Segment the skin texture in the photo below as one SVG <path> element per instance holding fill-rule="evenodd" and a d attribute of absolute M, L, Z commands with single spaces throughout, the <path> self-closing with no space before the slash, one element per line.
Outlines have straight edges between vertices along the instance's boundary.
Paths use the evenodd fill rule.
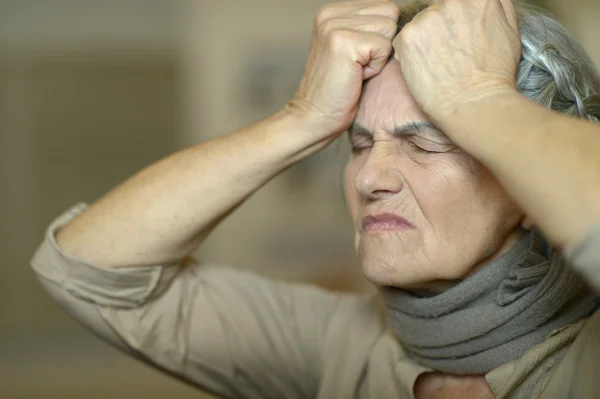
<path fill-rule="evenodd" d="M 491 171 L 530 218 L 557 248 L 577 245 L 600 220 L 600 162 L 597 155 L 600 150 L 600 128 L 597 124 L 555 113 L 528 100 L 516 91 L 516 72 L 521 49 L 516 13 L 512 0 L 440 0 L 407 25 L 394 40 L 395 56 L 400 63 L 408 86 L 417 103 L 430 119 L 460 146 L 486 166 Z"/>
<path fill-rule="evenodd" d="M 447 119 L 453 119 L 453 114 L 457 108 L 465 104 L 477 102 L 482 99 L 498 93 L 516 92 L 516 75 L 521 53 L 521 44 L 516 12 L 512 0 L 440 0 L 420 13 L 404 27 L 394 40 L 395 58 L 400 62 L 408 87 L 419 105 L 432 119 L 435 123 L 442 123 Z"/>
<path fill-rule="evenodd" d="M 176 262 L 197 249 L 217 224 L 263 185 L 290 166 L 324 148 L 346 130 L 355 118 L 364 79 L 377 75 L 386 64 L 391 54 L 399 11 L 398 6 L 387 0 L 359 0 L 331 4 L 322 8 L 316 17 L 310 54 L 303 77 L 296 95 L 281 111 L 251 126 L 172 155 L 149 166 L 115 188 L 58 233 L 57 240 L 64 252 L 100 266 L 115 268 Z"/>
<path fill-rule="evenodd" d="M 515 73 L 520 51 L 519 36 L 511 0 L 441 0 L 415 20 L 394 39 L 399 7 L 387 0 L 355 0 L 327 5 L 317 15 L 309 60 L 298 93 L 283 110 L 257 124 L 178 153 L 149 166 L 110 192 L 57 234 L 57 241 L 65 253 L 102 267 L 127 267 L 175 262 L 194 251 L 218 223 L 267 182 L 293 164 L 321 150 L 356 122 L 352 136 L 355 152 L 348 164 L 345 181 L 348 205 L 355 225 L 357 250 L 367 277 L 376 283 L 438 290 L 476 270 L 478 265 L 502 252 L 522 233 L 519 226 L 525 219 L 521 208 L 557 247 L 577 244 L 600 218 L 600 128 L 592 123 L 565 117 L 530 102 L 515 91 Z M 414 392 L 424 398 L 476 397 L 490 394 L 485 379 L 431 374 L 421 379 Z M 408 219 L 413 230 L 381 230 L 367 234 L 360 230 L 364 214 L 391 212 Z M 442 139 L 427 130 L 409 138 L 392 134 L 399 125 L 430 121 L 449 137 Z M 396 62 L 387 63 L 394 42 Z M 358 123 L 372 135 L 358 134 Z M 418 147 L 441 154 L 424 154 Z M 363 91 L 363 80 L 370 79 Z"/>
<path fill-rule="evenodd" d="M 392 60 L 380 74 L 366 83 L 355 123 L 349 133 L 353 151 L 346 168 L 345 177 L 345 189 L 348 207 L 355 227 L 355 244 L 366 278 L 379 285 L 389 285 L 406 287 L 438 285 L 464 277 L 480 264 L 491 260 L 506 250 L 522 236 L 523 214 L 488 170 L 459 148 L 443 133 L 432 126 L 397 134 L 396 130 L 411 124 L 430 123 L 412 97 L 403 78 L 400 63 Z M 374 231 L 363 231 L 361 225 L 364 215 L 391 213 L 404 217 L 414 228 L 385 228 Z"/>
<path fill-rule="evenodd" d="M 444 0 L 412 22 L 394 39 L 398 7 L 386 0 L 363 0 L 329 4 L 317 15 L 309 60 L 297 94 L 284 109 L 261 122 L 215 140 L 186 149 L 148 167 L 112 190 L 57 235 L 58 242 L 66 253 L 108 268 L 174 262 L 194 252 L 217 224 L 259 188 L 288 167 L 327 146 L 356 120 L 375 134 L 373 153 L 352 158 L 348 168 L 346 188 L 352 216 L 357 226 L 364 213 L 386 211 L 405 213 L 416 225 L 415 231 L 383 234 L 363 239 L 357 233 L 357 247 L 369 279 L 382 283 L 422 284 L 429 276 L 433 281 L 457 279 L 476 269 L 478 262 L 499 253 L 521 217 L 489 174 L 491 172 L 523 210 L 558 247 L 580 242 L 591 226 L 600 221 L 600 167 L 597 156 L 600 151 L 600 136 L 597 125 L 556 114 L 536 105 L 515 92 L 514 72 L 521 48 L 510 2 Z M 390 143 L 399 142 L 389 134 L 396 126 L 408 121 L 431 121 L 472 158 L 454 153 L 427 156 L 409 152 L 405 140 L 399 149 Z M 404 99 L 391 98 L 392 91 L 378 88 L 378 75 L 392 49 L 392 42 L 408 88 L 422 112 L 407 106 L 406 91 L 394 76 L 386 79 Z M 372 78 L 366 90 L 389 96 L 391 102 L 414 110 L 402 113 L 365 96 L 359 116 L 359 103 L 364 79 Z M 461 252 L 460 235 L 478 238 L 471 250 Z M 368 191 L 375 181 L 371 176 L 384 176 L 378 183 L 392 186 Z M 391 160 L 388 173 L 381 173 L 379 160 Z M 488 230 L 474 222 L 491 216 Z M 408 264 L 405 268 L 392 258 L 392 252 Z M 458 203 L 462 190 L 472 194 Z M 493 192 L 493 207 L 484 206 Z M 511 215 L 496 224 L 492 223 L 501 215 Z M 473 222 L 465 217 L 473 212 L 478 216 Z M 387 117 L 377 110 L 387 107 Z M 457 45 L 463 51 L 447 51 Z"/>

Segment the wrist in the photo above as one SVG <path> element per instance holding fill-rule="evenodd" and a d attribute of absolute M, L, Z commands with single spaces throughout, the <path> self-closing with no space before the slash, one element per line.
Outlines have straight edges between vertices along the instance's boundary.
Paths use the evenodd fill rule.
<path fill-rule="evenodd" d="M 266 162 L 280 171 L 319 151 L 336 138 L 333 136 L 329 141 L 317 133 L 318 123 L 307 113 L 293 106 L 286 105 L 282 109 L 265 119 L 252 126 L 240 131 L 238 135 L 242 141 L 250 141 L 260 155 L 261 161 Z"/>
<path fill-rule="evenodd" d="M 294 122 L 298 129 L 303 131 L 307 138 L 311 137 L 318 141 L 326 139 L 331 136 L 336 136 L 337 134 L 328 127 L 326 122 L 323 121 L 323 113 L 318 109 L 309 103 L 301 100 L 292 100 L 286 104 L 280 112 L 284 117 Z"/>
<path fill-rule="evenodd" d="M 457 144 L 469 152 L 478 149 L 482 145 L 491 144 L 490 140 L 500 140 L 508 138 L 504 132 L 511 130 L 510 126 L 521 118 L 517 115 L 530 107 L 540 108 L 547 111 L 520 94 L 516 89 L 506 89 L 471 94 L 468 101 L 459 102 L 453 107 L 442 108 L 432 113 L 431 117 L 434 123 L 442 130 Z"/>
<path fill-rule="evenodd" d="M 484 89 L 475 91 L 473 90 L 468 93 L 457 95 L 445 104 L 442 104 L 432 109 L 425 111 L 429 114 L 440 124 L 453 126 L 458 123 L 466 123 L 464 116 L 478 117 L 482 111 L 486 111 L 490 112 L 495 109 L 497 112 L 499 107 L 505 107 L 527 99 L 515 89 L 508 87 L 506 88 Z"/>

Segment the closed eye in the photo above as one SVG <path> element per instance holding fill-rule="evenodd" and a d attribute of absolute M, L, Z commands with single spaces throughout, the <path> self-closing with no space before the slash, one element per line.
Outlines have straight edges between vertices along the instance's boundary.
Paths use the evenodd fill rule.
<path fill-rule="evenodd" d="M 358 155 L 373 147 L 373 136 L 370 134 L 366 134 L 362 132 L 358 132 L 360 133 L 355 133 L 350 135 L 350 139 L 351 151 L 354 155 Z"/>
<path fill-rule="evenodd" d="M 419 146 L 412 141 L 409 140 L 408 142 L 411 149 L 419 153 L 430 154 L 438 154 L 441 152 L 437 151 L 433 151 L 427 150 Z"/>
<path fill-rule="evenodd" d="M 372 144 L 370 143 L 361 143 L 363 144 L 353 145 L 352 146 L 351 150 L 354 155 L 358 155 L 368 150 L 372 147 Z"/>

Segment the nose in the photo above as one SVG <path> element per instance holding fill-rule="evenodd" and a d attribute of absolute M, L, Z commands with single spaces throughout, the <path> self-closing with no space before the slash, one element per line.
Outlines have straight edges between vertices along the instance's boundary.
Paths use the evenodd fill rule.
<path fill-rule="evenodd" d="M 394 195 L 402 191 L 404 184 L 403 176 L 401 172 L 394 163 L 391 154 L 386 156 L 372 151 L 355 178 L 354 184 L 357 190 L 364 198 L 372 200 L 384 199 Z"/>

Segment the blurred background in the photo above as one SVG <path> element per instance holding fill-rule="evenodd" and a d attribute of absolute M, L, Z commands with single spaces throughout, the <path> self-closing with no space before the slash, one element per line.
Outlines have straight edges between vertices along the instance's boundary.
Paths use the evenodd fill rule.
<path fill-rule="evenodd" d="M 73 323 L 41 290 L 28 264 L 50 221 L 77 201 L 91 202 L 137 170 L 174 151 L 222 135 L 260 119 L 279 109 L 293 95 L 305 65 L 314 15 L 325 0 L 0 0 L 0 398 L 203 398 L 199 392 L 118 353 Z M 299 164 L 270 183 L 217 229 L 197 256 L 204 261 L 253 270 L 277 279 L 309 281 L 337 291 L 362 291 L 368 289 L 353 258 L 351 230 L 343 201 L 341 174 L 347 151 L 344 139 L 320 154 Z M 553 11 L 581 41 L 600 65 L 600 47 L 595 39 L 600 33 L 600 3 L 596 0 L 542 0 L 534 2 Z"/>

